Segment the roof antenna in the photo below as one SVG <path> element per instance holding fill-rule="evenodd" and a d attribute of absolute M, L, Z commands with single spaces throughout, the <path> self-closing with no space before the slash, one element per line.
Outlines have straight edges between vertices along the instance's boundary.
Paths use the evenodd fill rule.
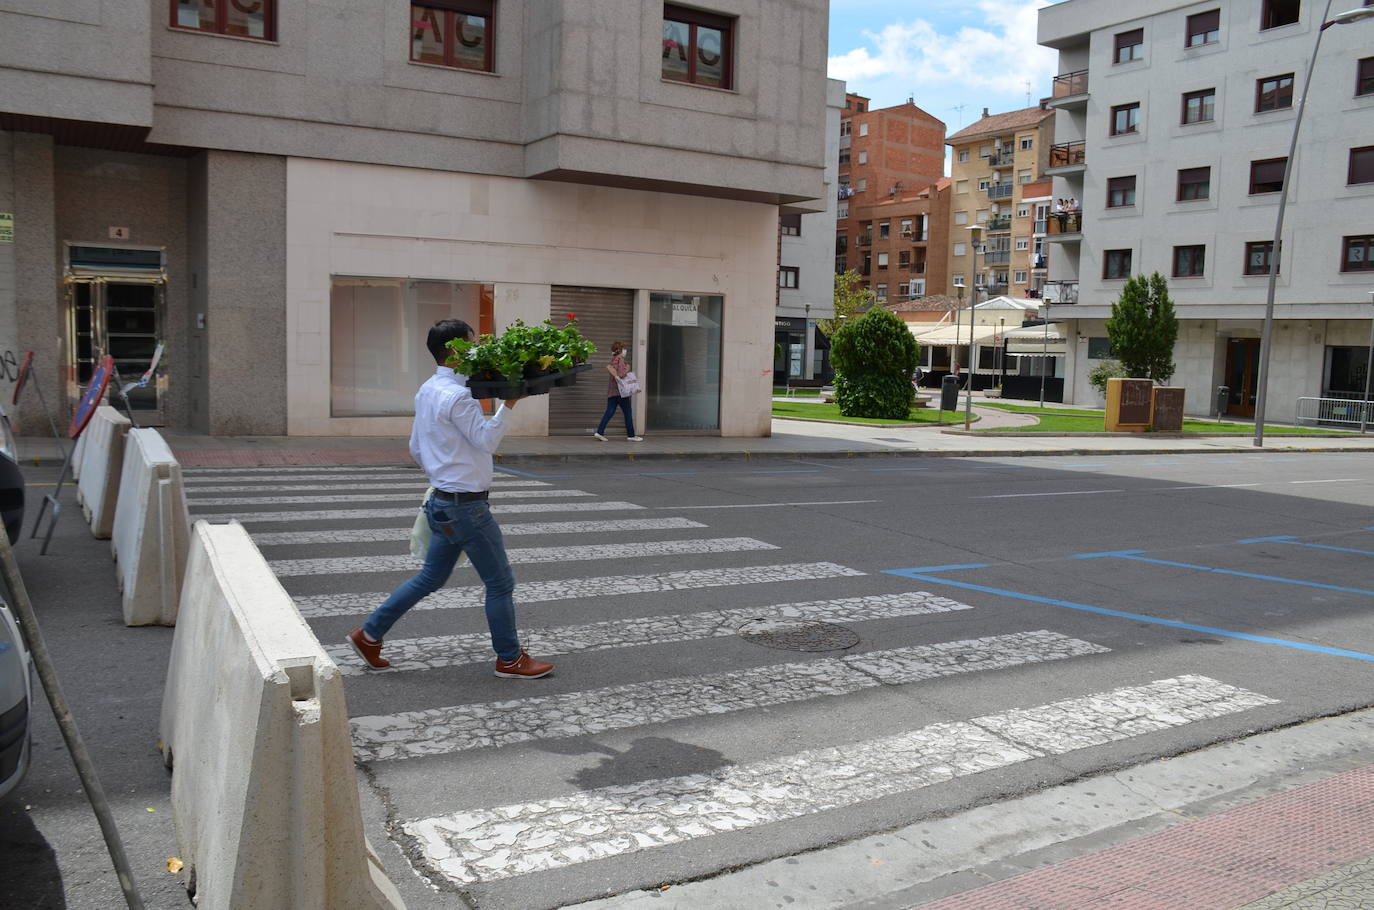
<path fill-rule="evenodd" d="M 960 128 L 963 125 L 962 120 L 962 113 L 965 108 L 967 104 L 962 103 L 954 106 L 948 109 L 955 110 L 959 113 L 960 119 Z"/>
<path fill-rule="evenodd" d="M 1032 83 L 1029 81 L 1025 81 L 1024 84 L 1026 87 L 1026 106 L 1029 107 L 1031 106 L 1031 87 Z"/>

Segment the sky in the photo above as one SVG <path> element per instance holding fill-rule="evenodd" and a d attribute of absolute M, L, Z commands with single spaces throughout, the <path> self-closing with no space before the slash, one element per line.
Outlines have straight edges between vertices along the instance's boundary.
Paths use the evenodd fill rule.
<path fill-rule="evenodd" d="M 830 0 L 829 76 L 846 82 L 848 91 L 869 97 L 873 109 L 905 103 L 911 97 L 921 109 L 945 122 L 949 135 L 979 119 L 985 106 L 994 114 L 1034 105 L 1049 94 L 1058 54 L 1036 44 L 1037 11 L 1050 0 Z"/>

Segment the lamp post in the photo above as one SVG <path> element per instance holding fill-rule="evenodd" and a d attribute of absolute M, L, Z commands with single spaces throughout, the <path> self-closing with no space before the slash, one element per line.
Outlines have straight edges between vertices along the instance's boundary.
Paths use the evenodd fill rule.
<path fill-rule="evenodd" d="M 1367 358 L 1365 386 L 1361 412 L 1361 426 L 1360 431 L 1363 436 L 1365 432 L 1370 408 L 1371 374 L 1374 370 L 1374 313 L 1371 317 L 1370 337 Z M 1371 306 L 1374 307 L 1374 291 L 1370 291 Z"/>
<path fill-rule="evenodd" d="M 1305 112 L 1309 88 L 1323 34 L 1330 26 L 1347 24 L 1374 17 L 1374 7 L 1360 7 L 1330 17 L 1330 10 L 1333 0 L 1327 0 L 1323 15 L 1323 20 L 1319 26 L 1300 95 L 1280 190 L 1274 235 L 1271 247 L 1265 311 L 1259 358 L 1258 387 L 1256 400 L 1254 446 L 1262 448 L 1270 355 L 1272 344 L 1274 304 L 1281 249 L 1281 235 L 1300 126 Z"/>
<path fill-rule="evenodd" d="M 1044 304 L 1045 312 L 1043 323 L 1044 326 L 1041 371 L 1040 394 L 1040 407 L 1043 408 L 1045 404 L 1045 397 L 1046 375 L 1048 367 L 1048 329 L 1050 321 L 1050 304 L 1047 299 Z"/>
<path fill-rule="evenodd" d="M 804 303 L 805 319 L 803 351 L 804 360 L 802 372 L 802 379 L 809 380 L 814 379 L 813 366 L 814 354 L 813 356 L 814 332 L 810 319 L 811 303 Z"/>
<path fill-rule="evenodd" d="M 970 322 L 969 345 L 969 376 L 966 394 L 965 413 L 965 431 L 971 430 L 971 403 L 976 373 L 976 357 L 974 351 L 974 319 L 978 297 L 978 284 L 975 279 L 975 284 L 970 299 L 969 314 Z M 973 272 L 976 276 L 976 263 L 979 242 L 983 229 L 982 225 L 975 224 L 968 226 L 971 236 L 971 263 Z"/>

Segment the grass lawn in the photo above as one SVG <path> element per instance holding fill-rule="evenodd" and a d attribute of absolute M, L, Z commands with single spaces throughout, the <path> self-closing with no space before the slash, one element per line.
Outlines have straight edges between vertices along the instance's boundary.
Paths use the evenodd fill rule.
<path fill-rule="evenodd" d="M 772 416 L 777 417 L 788 417 L 872 425 L 906 425 L 922 423 L 929 424 L 940 423 L 940 411 L 928 408 L 912 410 L 910 419 L 902 420 L 860 418 L 841 416 L 838 404 L 812 403 L 808 402 L 796 403 L 788 401 L 772 401 Z M 946 423 L 955 422 L 951 417 Z"/>
<path fill-rule="evenodd" d="M 803 397 L 818 398 L 820 394 L 820 388 L 806 387 L 808 388 L 798 388 L 792 389 L 790 397 L 805 398 Z M 779 397 L 788 396 L 788 390 L 784 387 L 773 387 L 773 395 Z"/>
<path fill-rule="evenodd" d="M 1070 433 L 1077 432 L 1104 432 L 1105 416 L 1103 410 L 1068 409 L 986 402 L 979 405 L 1019 413 L 1031 414 L 1040 417 L 1039 423 L 1027 426 L 996 428 L 1000 432 Z M 1254 424 L 1231 422 L 1223 422 L 1184 418 L 1182 432 L 1212 435 L 1254 435 Z M 1341 432 L 1317 428 L 1265 425 L 1265 432 L 1307 436 L 1346 435 Z"/>

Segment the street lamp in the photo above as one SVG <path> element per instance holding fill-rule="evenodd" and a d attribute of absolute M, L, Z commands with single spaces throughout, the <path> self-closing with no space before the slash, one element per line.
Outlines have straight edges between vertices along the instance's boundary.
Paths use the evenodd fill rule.
<path fill-rule="evenodd" d="M 1271 246 L 1265 313 L 1259 357 L 1258 388 L 1256 400 L 1254 446 L 1263 447 L 1263 434 L 1273 323 L 1274 304 L 1281 249 L 1281 234 L 1300 126 L 1306 109 L 1306 100 L 1322 37 L 1326 29 L 1334 25 L 1343 25 L 1374 17 L 1374 7 L 1365 7 L 1349 10 L 1332 17 L 1330 11 L 1333 0 L 1327 0 L 1322 22 L 1319 27 L 1300 95 L 1281 187 L 1274 236 Z"/>
<path fill-rule="evenodd" d="M 1367 359 L 1364 399 L 1362 403 L 1360 433 L 1365 434 L 1370 406 L 1371 374 L 1374 370 L 1374 314 L 1371 318 L 1370 338 Z M 1371 306 L 1374 306 L 1374 291 L 1370 291 Z"/>
<path fill-rule="evenodd" d="M 814 356 L 813 352 L 814 332 L 809 316 L 811 308 L 811 303 L 804 303 L 805 316 L 803 352 L 804 360 L 802 378 L 806 380 L 814 379 L 813 364 Z"/>
<path fill-rule="evenodd" d="M 1040 407 L 1043 408 L 1045 404 L 1045 395 L 1046 375 L 1048 367 L 1048 342 L 1049 338 L 1048 329 L 1050 322 L 1050 304 L 1047 299 L 1044 303 L 1045 312 L 1044 317 L 1044 327 L 1041 369 L 1040 396 Z"/>
<path fill-rule="evenodd" d="M 976 282 L 971 295 L 969 311 L 970 321 L 969 347 L 968 351 L 969 361 L 969 376 L 966 394 L 965 415 L 965 431 L 971 430 L 971 402 L 976 374 L 976 357 L 974 351 L 974 318 L 978 297 L 978 286 Z M 983 229 L 982 225 L 975 224 L 967 226 L 971 236 L 971 262 L 973 274 L 977 275 L 977 265 L 976 260 L 981 233 Z"/>

